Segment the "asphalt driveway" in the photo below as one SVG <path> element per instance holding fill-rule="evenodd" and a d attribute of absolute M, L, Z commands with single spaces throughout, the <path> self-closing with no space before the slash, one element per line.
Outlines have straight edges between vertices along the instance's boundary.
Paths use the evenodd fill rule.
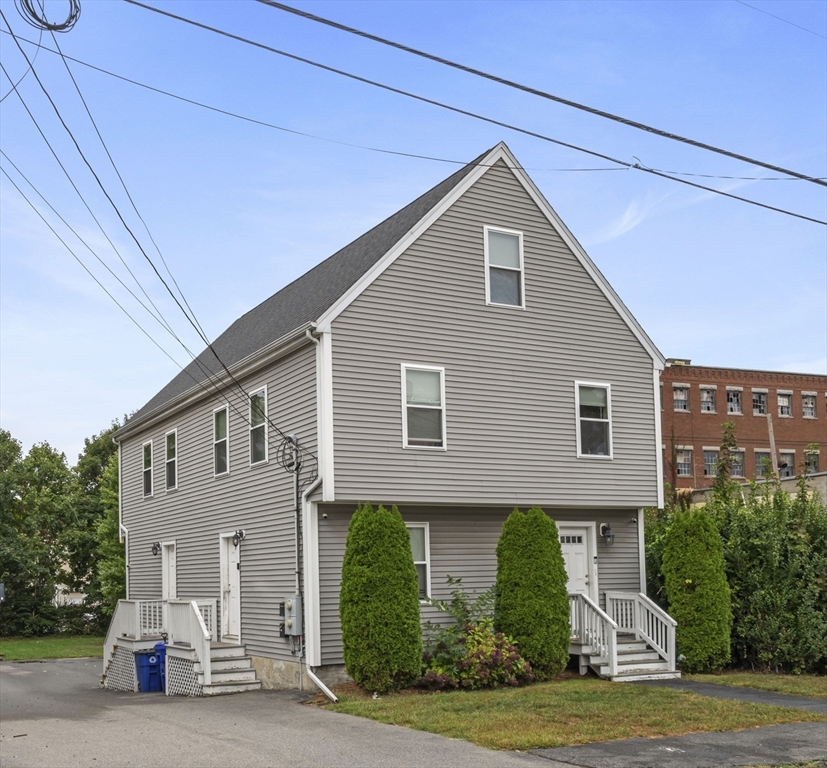
<path fill-rule="evenodd" d="M 488 751 L 465 742 L 300 705 L 308 696 L 297 692 L 259 691 L 240 695 L 198 699 L 100 690 L 101 660 L 77 659 L 30 663 L 0 662 L 0 768 L 49 768 L 174 766 L 178 768 L 315 766 L 404 768 L 408 766 L 503 768 L 697 768 L 827 760 L 827 723 L 800 723 L 729 733 L 694 734 L 656 739 L 635 739 L 521 753 Z M 763 694 L 707 686 L 697 693 L 761 700 Z M 824 711 L 825 703 L 781 697 L 771 702 Z"/>

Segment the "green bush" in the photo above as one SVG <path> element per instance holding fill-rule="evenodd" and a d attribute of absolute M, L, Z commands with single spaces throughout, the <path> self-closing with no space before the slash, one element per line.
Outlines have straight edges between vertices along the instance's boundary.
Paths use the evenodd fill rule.
<path fill-rule="evenodd" d="M 663 549 L 662 566 L 669 612 L 677 622 L 676 642 L 682 668 L 689 673 L 722 669 L 730 660 L 730 633 L 732 618 L 729 587 L 726 579 L 722 541 L 717 529 L 710 516 L 701 508 L 676 513 L 666 534 Z"/>
<path fill-rule="evenodd" d="M 542 680 L 553 676 L 565 668 L 569 657 L 568 650 L 570 637 L 569 602 L 566 586 L 567 580 L 556 524 L 538 507 L 534 507 L 525 515 L 515 508 L 504 524 L 497 548 L 497 572 L 495 588 L 495 626 L 501 632 L 513 638 L 524 658 L 529 661 L 537 679 Z"/>
<path fill-rule="evenodd" d="M 817 497 L 801 483 L 794 499 L 774 484 L 753 487 L 746 505 L 728 515 L 728 539 L 725 544 L 728 574 L 732 588 L 733 618 L 732 648 L 734 661 L 740 665 L 767 671 L 776 670 L 797 673 L 806 671 L 827 672 L 827 510 Z"/>
<path fill-rule="evenodd" d="M 421 674 L 422 656 L 418 579 L 412 556 L 409 533 L 396 507 L 388 510 L 381 506 L 375 512 L 370 504 L 361 504 L 350 521 L 343 564 L 339 609 L 342 628 L 345 666 L 351 677 L 370 691 L 384 692 L 407 686 L 418 680 Z"/>
<path fill-rule="evenodd" d="M 512 639 L 494 630 L 492 620 L 488 618 L 462 627 L 455 625 L 443 629 L 437 636 L 437 643 L 424 654 L 425 672 L 418 685 L 433 690 L 456 688 L 470 689 L 495 688 L 502 686 L 517 686 L 534 680 L 531 666 L 520 654 Z"/>

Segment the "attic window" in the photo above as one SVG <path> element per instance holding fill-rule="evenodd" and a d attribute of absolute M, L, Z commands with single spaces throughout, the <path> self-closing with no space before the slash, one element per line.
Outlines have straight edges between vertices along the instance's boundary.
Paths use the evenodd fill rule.
<path fill-rule="evenodd" d="M 484 227 L 486 279 L 486 300 L 488 304 L 524 308 L 523 241 L 523 236 L 521 232 Z"/>

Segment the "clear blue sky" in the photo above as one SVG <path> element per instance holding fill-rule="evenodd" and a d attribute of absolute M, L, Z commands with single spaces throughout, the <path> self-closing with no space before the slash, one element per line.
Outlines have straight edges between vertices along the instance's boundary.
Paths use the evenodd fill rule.
<path fill-rule="evenodd" d="M 73 72 L 141 214 L 207 334 L 213 338 L 243 313 L 453 172 L 457 165 L 378 153 L 334 141 L 466 162 L 504 139 L 666 357 L 686 357 L 705 365 L 827 373 L 827 228 L 634 171 L 564 171 L 611 167 L 610 163 L 331 74 L 120 2 L 82 2 L 82 16 L 73 30 L 57 37 L 65 54 L 146 84 L 318 138 L 308 138 L 240 121 L 159 95 L 70 62 Z M 298 7 L 558 95 L 813 176 L 827 177 L 827 2 L 788 0 L 681 2 L 340 2 L 294 2 Z M 1 183 L 0 422 L 27 448 L 45 439 L 75 462 L 85 439 L 143 404 L 179 370 L 114 306 L 4 178 Z M 628 161 L 671 171 L 728 176 L 767 177 L 775 173 L 651 135 L 416 58 L 253 2 L 155 2 L 151 4 L 281 49 Z M 118 275 L 129 276 L 63 175 L 14 93 L 0 103 L 3 151 Z M 31 73 L 19 90 L 122 256 L 185 343 L 196 352 L 201 345 L 116 218 L 57 121 Z M 152 245 L 120 187 L 59 58 L 42 49 L 34 68 L 141 243 Z M 819 219 L 827 219 L 827 193 L 812 182 L 698 179 L 702 183 Z M 70 245 L 159 343 L 182 365 L 188 356 L 124 291 L 31 192 L 4 157 L 2 163 Z M 14 81 L 26 71 L 26 63 L 7 34 L 0 35 L 0 59 Z M 17 35 L 37 40 L 38 32 L 24 23 L 11 0 L 0 0 L 0 7 Z M 49 17 L 65 17 L 66 0 L 46 0 Z M 11 88 L 2 75 L 0 97 Z"/>

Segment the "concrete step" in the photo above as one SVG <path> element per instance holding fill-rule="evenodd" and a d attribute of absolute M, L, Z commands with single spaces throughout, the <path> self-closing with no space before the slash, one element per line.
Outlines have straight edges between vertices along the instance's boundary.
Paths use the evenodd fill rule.
<path fill-rule="evenodd" d="M 667 671 L 663 672 L 649 673 L 640 674 L 633 672 L 621 672 L 612 677 L 612 681 L 619 682 L 631 682 L 645 680 L 657 680 L 680 679 L 681 675 L 679 671 Z"/>
<path fill-rule="evenodd" d="M 213 683 L 209 686 L 202 687 L 202 696 L 213 696 L 247 692 L 261 689 L 261 682 L 256 679 L 251 681 L 247 681 L 220 683 Z"/>
<path fill-rule="evenodd" d="M 652 662 L 637 662 L 627 665 L 618 665 L 617 674 L 641 674 L 656 673 L 668 671 L 668 663 L 664 660 Z M 602 665 L 599 670 L 599 674 L 603 677 L 609 677 L 609 669 L 608 665 Z"/>

